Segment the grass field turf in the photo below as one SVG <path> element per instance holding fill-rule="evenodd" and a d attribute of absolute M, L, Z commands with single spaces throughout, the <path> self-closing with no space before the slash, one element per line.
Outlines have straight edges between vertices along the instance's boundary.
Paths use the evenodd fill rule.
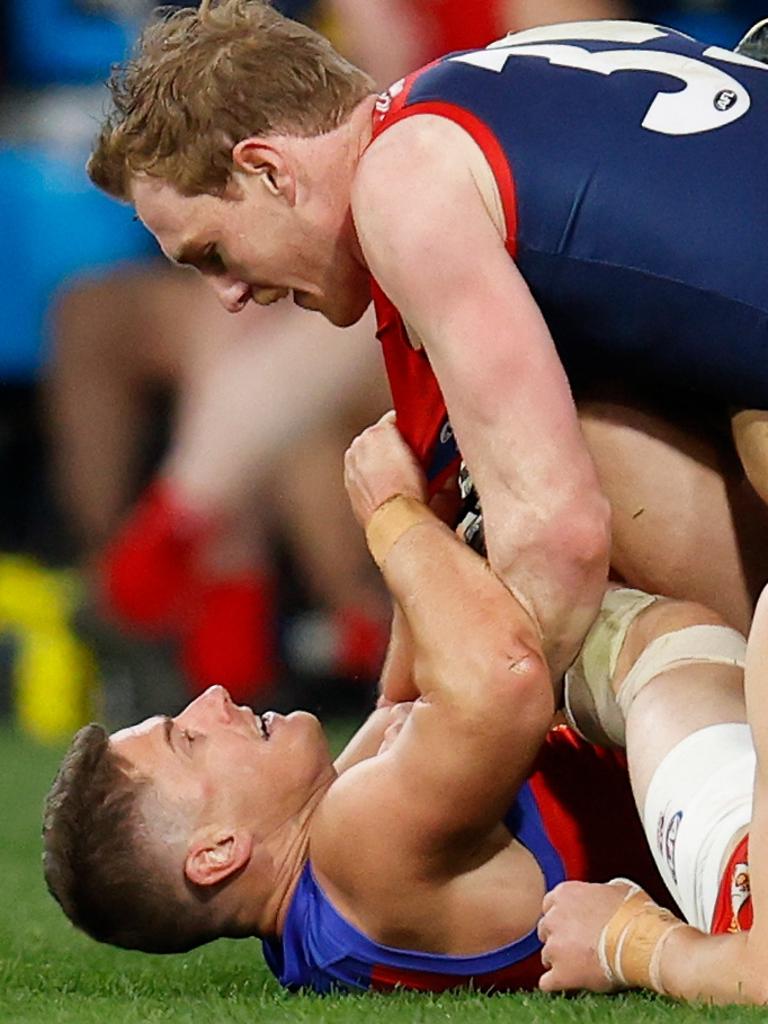
<path fill-rule="evenodd" d="M 480 996 L 469 992 L 435 997 L 409 994 L 320 997 L 288 995 L 280 990 L 265 969 L 257 941 L 222 941 L 183 956 L 152 957 L 103 948 L 73 930 L 45 891 L 41 876 L 39 831 L 41 802 L 55 770 L 59 753 L 38 747 L 11 732 L 0 732 L 0 1022 L 27 1024 L 138 1024 L 155 1021 L 196 1024 L 273 1024 L 356 1024 L 375 1019 L 378 1024 L 393 1024 L 468 1021 L 479 1024 L 577 1024 L 650 1024 L 765 1020 L 765 1010 L 730 1008 L 683 1007 L 668 1001 L 640 995 L 554 999 L 535 994 Z"/>

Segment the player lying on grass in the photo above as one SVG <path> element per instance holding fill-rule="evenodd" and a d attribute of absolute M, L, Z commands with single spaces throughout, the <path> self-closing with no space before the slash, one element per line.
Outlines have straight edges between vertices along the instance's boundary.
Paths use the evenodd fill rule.
<path fill-rule="evenodd" d="M 741 688 L 743 653 L 737 634 L 709 633 L 701 625 L 644 645 L 648 630 L 667 602 L 648 604 L 640 597 L 633 608 L 614 594 L 612 616 L 605 602 L 598 624 L 589 635 L 571 678 L 578 722 L 592 736 L 626 744 L 634 794 L 657 865 L 689 925 L 662 910 L 639 887 L 621 878 L 606 886 L 567 882 L 547 894 L 538 931 L 545 943 L 541 956 L 548 970 L 539 983 L 547 991 L 586 988 L 603 992 L 641 986 L 682 999 L 765 1004 L 768 1000 L 766 909 L 768 897 L 764 849 L 768 843 L 767 767 L 768 757 L 768 711 L 764 685 L 768 647 L 768 591 L 764 591 L 756 610 L 746 654 L 745 701 Z M 707 649 L 721 664 L 703 664 L 694 653 Z M 601 629 L 604 641 L 594 642 Z"/>
<path fill-rule="evenodd" d="M 391 421 L 382 421 L 355 441 L 347 458 L 347 485 L 354 509 L 413 636 L 415 702 L 377 709 L 334 765 L 317 721 L 306 713 L 257 715 L 233 704 L 219 687 L 210 690 L 173 719 L 155 718 L 110 737 L 97 725 L 79 732 L 49 796 L 45 821 L 45 870 L 49 887 L 74 922 L 101 940 L 157 952 L 183 950 L 219 936 L 262 936 L 268 963 L 284 984 L 326 991 L 333 986 L 440 989 L 470 982 L 483 989 L 532 986 L 542 971 L 536 927 L 544 894 L 564 878 L 607 879 L 617 872 L 639 872 L 650 887 L 655 881 L 619 759 L 581 742 L 568 729 L 549 730 L 554 708 L 553 691 L 536 631 L 526 613 L 481 559 L 423 505 L 425 478 Z M 642 639 L 684 625 L 718 621 L 694 605 L 662 601 Z"/>

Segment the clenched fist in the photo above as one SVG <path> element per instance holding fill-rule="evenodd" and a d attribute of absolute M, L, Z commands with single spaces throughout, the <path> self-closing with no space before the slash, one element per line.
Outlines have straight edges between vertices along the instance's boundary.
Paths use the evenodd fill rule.
<path fill-rule="evenodd" d="M 425 502 L 427 498 L 426 478 L 414 454 L 397 429 L 394 412 L 388 412 L 375 424 L 368 428 L 353 441 L 345 455 L 344 472 L 345 484 L 355 516 L 362 527 L 366 528 L 371 517 L 377 508 L 396 495 L 403 495 Z"/>
<path fill-rule="evenodd" d="M 542 905 L 543 915 L 538 924 L 538 936 L 544 944 L 541 955 L 546 972 L 542 976 L 539 983 L 541 990 L 549 992 L 583 989 L 604 993 L 617 990 L 606 974 L 598 955 L 598 943 L 603 929 L 625 899 L 630 885 L 618 881 L 607 884 L 596 884 L 573 881 L 561 883 L 545 895 Z"/>

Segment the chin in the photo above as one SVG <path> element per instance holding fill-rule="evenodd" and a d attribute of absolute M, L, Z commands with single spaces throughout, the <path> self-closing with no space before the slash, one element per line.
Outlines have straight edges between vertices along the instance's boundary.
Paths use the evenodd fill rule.
<path fill-rule="evenodd" d="M 325 316 L 334 326 L 341 327 L 349 327 L 359 322 L 366 312 L 370 304 L 371 299 L 369 294 L 363 303 L 363 300 L 341 306 L 335 307 L 327 311 L 323 311 Z"/>

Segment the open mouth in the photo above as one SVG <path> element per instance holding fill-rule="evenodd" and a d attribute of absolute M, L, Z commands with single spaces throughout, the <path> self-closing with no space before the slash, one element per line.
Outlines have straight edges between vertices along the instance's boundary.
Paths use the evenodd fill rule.
<path fill-rule="evenodd" d="M 262 735 L 265 740 L 269 740 L 270 736 L 268 725 L 265 716 L 256 715 Z"/>

